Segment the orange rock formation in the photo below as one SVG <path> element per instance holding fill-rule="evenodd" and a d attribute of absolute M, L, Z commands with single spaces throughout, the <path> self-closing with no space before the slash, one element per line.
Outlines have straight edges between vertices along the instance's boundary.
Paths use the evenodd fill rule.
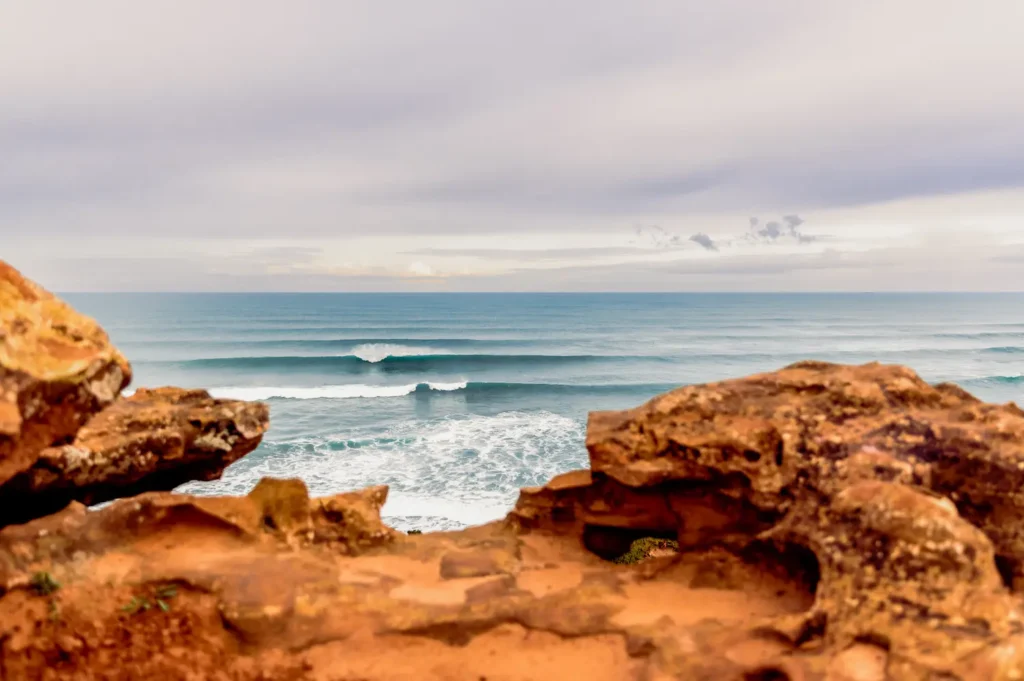
<path fill-rule="evenodd" d="M 706 679 L 824 681 L 1024 678 L 1024 649 L 1019 592 L 1024 574 L 1024 413 L 1014 405 L 985 405 L 954 386 L 929 386 L 907 368 L 875 365 L 856 367 L 804 362 L 774 373 L 673 391 L 631 411 L 592 414 L 587 439 L 591 468 L 558 476 L 544 487 L 525 489 L 506 520 L 457 532 L 404 535 L 382 524 L 383 486 L 314 500 L 299 480 L 264 480 L 246 497 L 195 497 L 161 491 L 191 479 L 209 479 L 257 445 L 268 424 L 265 406 L 213 400 L 202 392 L 163 389 L 117 398 L 131 371 L 100 329 L 0 263 L 0 524 L 29 520 L 0 530 L 0 679 L 292 679 L 347 680 Z M 625 566 L 610 562 L 639 537 L 674 537 L 680 551 Z M 82 504 L 123 497 L 98 511 Z"/>

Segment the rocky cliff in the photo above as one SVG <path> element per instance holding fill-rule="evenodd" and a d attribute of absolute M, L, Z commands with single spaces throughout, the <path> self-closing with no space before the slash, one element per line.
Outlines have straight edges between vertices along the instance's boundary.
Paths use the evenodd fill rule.
<path fill-rule="evenodd" d="M 264 480 L 246 497 L 195 497 L 167 492 L 185 480 L 210 479 L 257 446 L 269 422 L 265 405 L 212 399 L 203 392 L 163 388 L 120 397 L 131 369 L 97 326 L 0 263 L 0 526 L 0 668 L 2 679 L 589 679 L 694 679 L 863 681 L 874 679 L 1020 679 L 1024 673 L 1024 646 L 1019 593 L 1024 581 L 1024 413 L 1014 405 L 985 405 L 953 385 L 929 386 L 907 368 L 875 365 L 855 367 L 806 362 L 772 373 L 673 391 L 631 411 L 592 414 L 587 433 L 590 469 L 562 474 L 540 488 L 525 489 L 506 520 L 458 532 L 406 536 L 382 524 L 383 486 L 312 500 L 299 480 Z M 679 546 L 629 566 L 615 562 L 637 538 L 673 538 Z M 85 505 L 117 499 L 91 511 Z"/>

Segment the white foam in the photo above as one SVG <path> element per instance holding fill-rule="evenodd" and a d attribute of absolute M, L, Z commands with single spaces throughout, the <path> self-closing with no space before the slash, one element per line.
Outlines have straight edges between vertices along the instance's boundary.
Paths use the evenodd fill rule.
<path fill-rule="evenodd" d="M 460 382 L 443 383 L 437 382 L 430 382 L 426 384 L 431 390 L 440 391 L 455 391 L 465 389 L 468 384 L 465 380 Z"/>
<path fill-rule="evenodd" d="M 511 411 L 490 416 L 476 415 L 455 416 L 425 421 L 405 420 L 383 430 L 363 426 L 326 436 L 274 440 L 271 430 L 265 447 L 229 467 L 220 481 L 186 484 L 182 491 L 210 494 L 246 494 L 261 477 L 303 477 L 313 495 L 327 495 L 377 484 L 389 484 L 390 492 L 383 516 L 401 529 L 444 529 L 487 522 L 503 517 L 512 508 L 520 487 L 540 485 L 558 473 L 585 466 L 584 423 L 545 411 L 529 412 Z"/>
<path fill-rule="evenodd" d="M 344 399 L 401 397 L 414 393 L 421 384 L 432 390 L 449 392 L 467 388 L 467 382 L 447 383 L 429 383 L 394 385 L 376 385 L 350 384 L 313 387 L 223 387 L 209 389 L 210 394 L 215 397 L 253 401 L 277 398 L 284 399 Z"/>
<path fill-rule="evenodd" d="M 378 363 L 390 357 L 400 357 L 438 354 L 434 348 L 415 347 L 386 343 L 370 343 L 355 346 L 350 353 L 354 356 L 369 363 Z"/>

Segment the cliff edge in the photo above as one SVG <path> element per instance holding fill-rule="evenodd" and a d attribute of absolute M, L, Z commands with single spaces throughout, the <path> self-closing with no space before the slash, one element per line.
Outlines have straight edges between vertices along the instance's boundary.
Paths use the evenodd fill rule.
<path fill-rule="evenodd" d="M 1014 405 L 987 405 L 953 385 L 930 386 L 906 367 L 802 362 L 772 373 L 675 390 L 632 410 L 591 414 L 587 437 L 590 468 L 557 476 L 543 487 L 524 489 L 506 520 L 457 532 L 405 535 L 381 523 L 385 486 L 312 499 L 301 480 L 263 480 L 246 497 L 199 497 L 168 492 L 184 481 L 211 479 L 257 446 L 270 421 L 263 404 L 213 399 L 203 391 L 161 388 L 121 396 L 132 369 L 97 325 L 0 262 L 0 527 L 0 679 L 489 679 L 730 679 L 751 681 L 1006 680 L 1024 678 L 1024 634 L 1020 610 L 1024 573 L 1024 413 Z M 678 545 L 629 566 L 616 562 L 639 538 L 668 538 Z"/>

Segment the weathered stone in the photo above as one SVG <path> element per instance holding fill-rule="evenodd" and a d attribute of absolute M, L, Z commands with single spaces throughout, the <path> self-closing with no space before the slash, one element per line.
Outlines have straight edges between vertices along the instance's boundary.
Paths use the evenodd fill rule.
<path fill-rule="evenodd" d="M 684 553 L 718 545 L 740 553 L 765 540 L 791 548 L 790 571 L 808 568 L 806 556 L 812 554 L 816 576 L 815 604 L 797 620 L 783 617 L 769 627 L 796 643 L 817 638 L 830 649 L 846 649 L 862 640 L 883 641 L 894 657 L 890 666 L 909 678 L 955 673 L 986 650 L 1014 639 L 1022 630 L 1020 606 L 1003 583 L 1019 586 L 1024 544 L 1024 413 L 1014 405 L 985 405 L 954 385 L 929 386 L 907 368 L 872 364 L 860 368 L 805 361 L 775 373 L 673 391 L 631 411 L 592 414 L 587 438 L 592 470 L 560 477 L 547 487 L 524 490 L 509 521 L 522 530 L 574 535 L 599 554 L 613 554 L 638 536 L 675 534 Z"/>
<path fill-rule="evenodd" d="M 89 418 L 114 401 L 131 379 L 130 365 L 111 344 L 106 334 L 93 320 L 78 313 L 48 292 L 23 277 L 11 266 L 0 260 L 0 484 L 32 466 L 43 449 L 69 441 Z"/>
<path fill-rule="evenodd" d="M 146 493 L 91 512 L 75 502 L 59 513 L 0 530 L 0 671 L 5 678 L 112 678 L 481 679 L 700 679 L 817 681 L 1021 679 L 1024 672 L 1024 637 L 1018 593 L 1022 548 L 1024 416 L 1015 406 L 984 405 L 951 385 L 931 387 L 904 368 L 802 363 L 775 373 L 674 391 L 632 411 L 593 415 L 587 440 L 592 469 L 562 474 L 543 487 L 524 489 L 508 520 L 457 532 L 404 536 L 381 523 L 384 486 L 313 500 L 300 480 L 264 480 L 245 498 Z M 138 399 L 176 404 L 134 421 L 110 416 L 133 401 L 124 400 L 100 415 L 150 434 L 169 430 L 154 414 L 168 415 L 198 399 L 203 414 L 218 413 L 206 395 L 171 392 Z M 644 536 L 675 538 L 680 551 L 627 566 L 606 562 Z M 239 444 L 223 434 L 194 434 L 169 440 L 221 454 L 194 462 L 200 471 Z M 77 437 L 95 452 L 120 452 L 125 432 L 88 425 Z M 60 464 L 55 480 L 78 479 L 81 490 L 109 477 Z M 248 412 L 254 434 L 266 427 L 258 413 Z"/>
<path fill-rule="evenodd" d="M 59 510 L 72 501 L 93 504 L 146 491 L 170 490 L 184 482 L 219 478 L 224 468 L 257 447 L 269 424 L 268 408 L 264 404 L 212 399 L 205 391 L 162 388 L 153 390 L 141 389 L 129 398 L 120 400 L 93 417 L 78 432 L 72 443 L 42 450 L 32 465 L 0 485 L 0 525 L 26 520 Z"/>

